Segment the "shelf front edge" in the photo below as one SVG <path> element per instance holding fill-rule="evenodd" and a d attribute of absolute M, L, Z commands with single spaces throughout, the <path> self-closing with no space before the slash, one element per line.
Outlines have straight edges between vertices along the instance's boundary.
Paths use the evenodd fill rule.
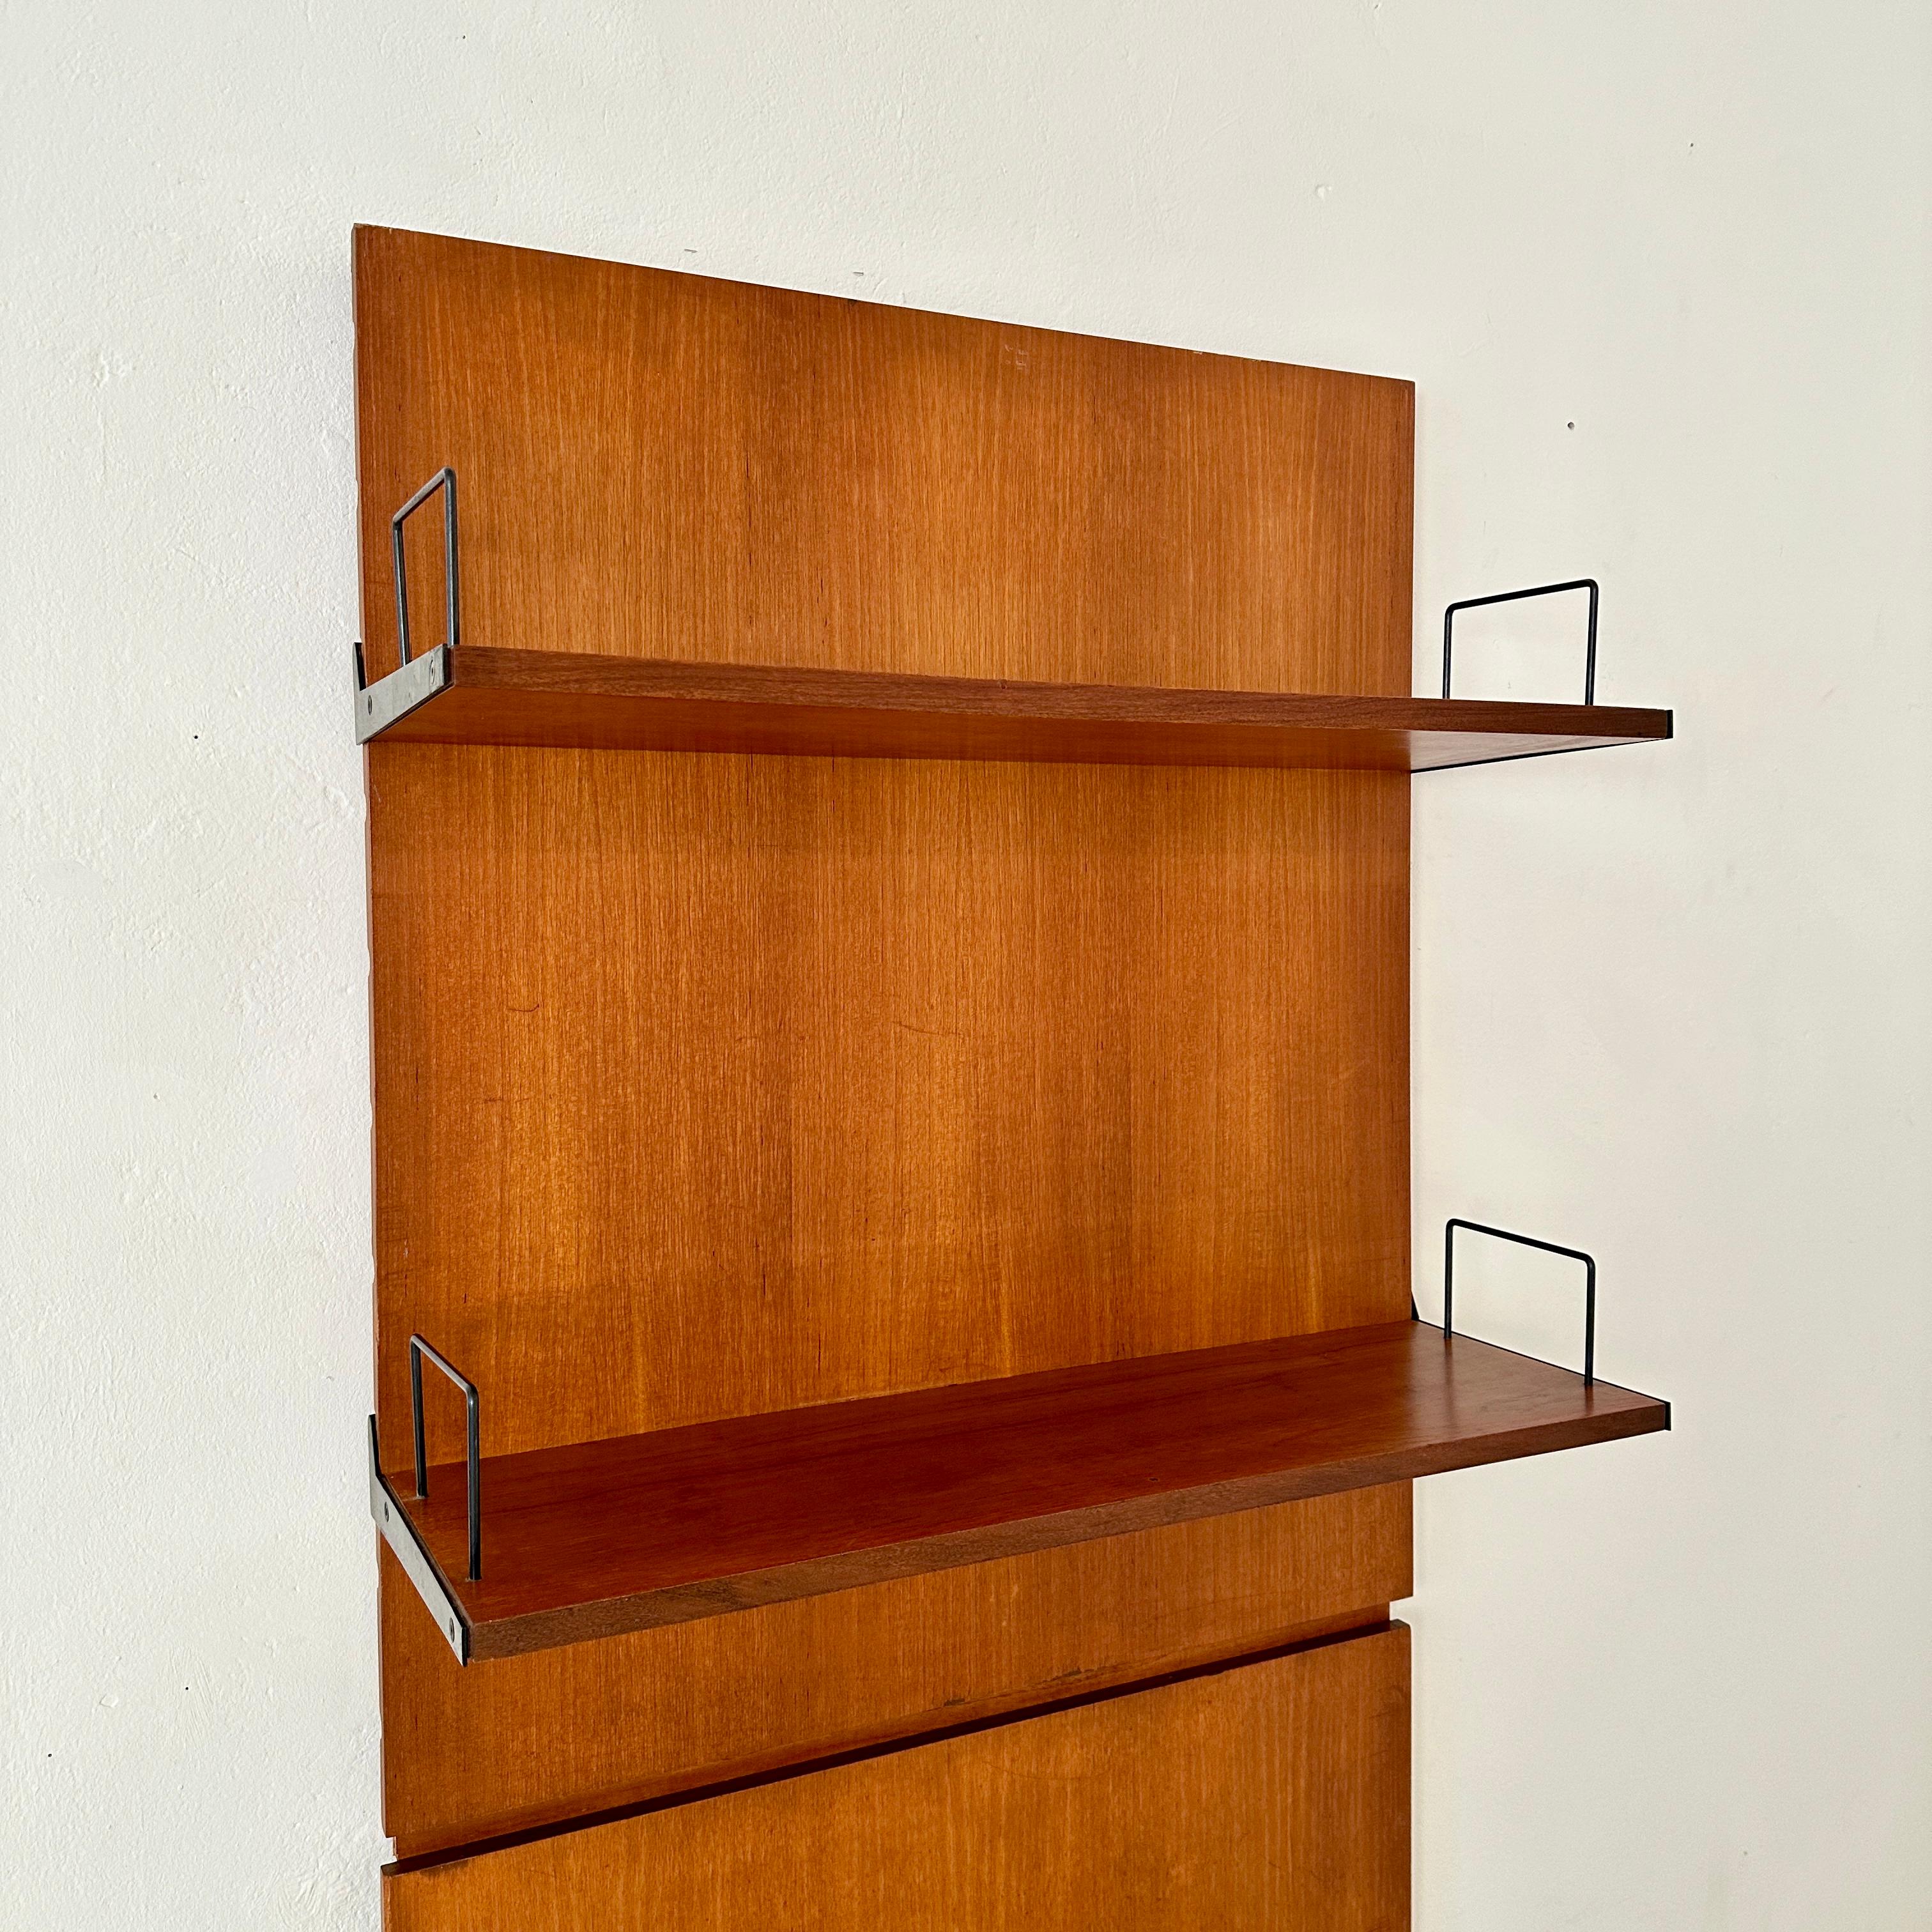
<path fill-rule="evenodd" d="M 1669 739 L 1672 714 L 1655 710 L 1449 700 L 1054 684 L 754 665 L 698 663 L 467 646 L 441 652 L 436 678 L 414 663 L 358 696 L 358 734 L 365 741 L 962 760 L 1424 770 Z"/>
<path fill-rule="evenodd" d="M 1657 1403 L 1654 1411 L 1634 1411 L 1568 1430 L 1528 1430 L 1492 1439 L 1474 1452 L 1414 1457 L 1390 1454 L 1323 1470 L 1238 1480 L 857 1552 L 847 1552 L 626 1598 L 611 1599 L 485 1623 L 475 1628 L 471 1655 L 478 1660 L 500 1658 L 628 1632 L 706 1618 L 979 1563 L 1323 1496 L 1666 1430 L 1670 1427 L 1668 1403 Z"/>

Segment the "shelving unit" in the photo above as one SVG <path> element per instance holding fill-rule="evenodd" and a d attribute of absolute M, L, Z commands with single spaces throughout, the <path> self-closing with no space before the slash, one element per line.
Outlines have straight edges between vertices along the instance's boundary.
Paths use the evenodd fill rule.
<path fill-rule="evenodd" d="M 1419 1322 L 1409 1294 L 1408 775 L 1670 738 L 1671 712 L 1595 704 L 1597 585 L 1589 593 L 1582 705 L 1450 698 L 1452 635 L 1452 605 L 1439 699 L 1410 692 L 1414 396 L 1406 382 L 1066 334 L 370 229 L 356 237 L 364 626 L 354 692 L 369 796 L 376 1395 L 368 1470 L 380 1546 L 387 1916 L 400 1928 L 630 1922 L 691 1832 L 708 1845 L 688 1922 L 746 1932 L 771 1920 L 751 1880 L 776 1780 L 807 1780 L 798 1815 L 868 1820 L 844 1868 L 803 1853 L 783 1882 L 814 1924 L 871 1924 L 908 1855 L 935 1860 L 934 1923 L 1141 1925 L 1264 1923 L 1288 1932 L 1406 1924 L 1408 1648 L 1389 1606 L 1409 1593 L 1412 1478 L 1668 1429 L 1668 1404 L 1594 1378 L 1596 1264 L 1580 1251 L 1459 1220 L 1586 1267 L 1584 1375 Z M 1019 1820 L 1000 1793 L 1013 1766 L 1044 1798 Z M 440 640 L 412 650 L 411 602 L 444 614 Z M 427 1358 L 466 1395 L 414 1388 Z M 441 544 L 409 519 L 440 499 Z"/>

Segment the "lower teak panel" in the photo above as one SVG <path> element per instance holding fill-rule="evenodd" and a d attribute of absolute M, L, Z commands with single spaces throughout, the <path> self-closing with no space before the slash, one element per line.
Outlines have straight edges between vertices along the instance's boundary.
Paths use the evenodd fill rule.
<path fill-rule="evenodd" d="M 1410 1486 L 1405 1484 L 1300 1501 L 626 1635 L 463 1669 L 382 1547 L 386 1828 L 405 1858 L 694 1789 L 1295 1642 L 1324 1630 L 1376 1623 L 1413 1589 Z"/>
<path fill-rule="evenodd" d="M 1102 1925 L 1124 1932 L 1397 1932 L 1408 1924 L 1408 1657 L 1407 1630 L 1396 1627 L 1069 1708 L 428 1867 L 391 1868 L 383 1892 L 388 1932 L 586 1932 L 622 1925 L 683 1932 L 1076 1932 Z"/>

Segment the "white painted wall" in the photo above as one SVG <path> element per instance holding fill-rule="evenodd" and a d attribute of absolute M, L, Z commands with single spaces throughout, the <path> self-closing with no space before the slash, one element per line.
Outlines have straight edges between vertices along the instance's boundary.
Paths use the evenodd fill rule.
<path fill-rule="evenodd" d="M 1676 1398 L 1673 1436 L 1434 1482 L 1420 1504 L 1417 1923 L 1424 1932 L 1870 1932 L 1922 1924 L 1932 1888 L 1932 1704 L 1922 1610 L 1928 1595 L 1926 718 L 1932 587 L 1931 12 L 1902 4 L 369 4 L 63 5 L 0 4 L 4 278 L 5 1104 L 3 1923 L 36 1931 L 372 1926 L 377 1859 L 373 1563 L 359 1462 L 370 1379 L 361 796 L 344 705 L 355 606 L 348 225 L 358 218 L 1233 352 L 1408 374 L 1420 384 L 1418 688 L 1448 597 L 1589 570 L 1605 581 L 1601 697 L 1679 707 L 1676 745 L 1418 784 L 1415 1075 L 1419 1293 L 1432 1306 L 1441 1217 L 1472 1212 L 1600 1251 L 1605 1372 Z M 1568 1344 L 1568 1282 L 1480 1280 L 1472 1252 L 1468 1313 L 1499 1338 Z"/>

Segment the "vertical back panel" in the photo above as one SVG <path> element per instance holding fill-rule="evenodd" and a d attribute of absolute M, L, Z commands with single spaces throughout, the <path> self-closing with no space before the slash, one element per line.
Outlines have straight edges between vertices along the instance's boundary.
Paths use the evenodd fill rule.
<path fill-rule="evenodd" d="M 389 230 L 358 230 L 356 271 L 365 634 L 373 671 L 393 662 L 388 517 L 443 464 L 457 468 L 462 494 L 464 606 L 472 640 L 527 648 L 981 676 L 1382 694 L 1409 690 L 1413 394 L 1407 382 L 1047 331 Z M 439 622 L 440 560 L 424 528 L 415 604 L 420 640 Z"/>
<path fill-rule="evenodd" d="M 486 1454 L 975 1377 L 1396 1318 L 1407 1310 L 1407 779 L 1399 775 L 902 764 L 376 744 L 369 748 L 378 1410 L 392 1458 L 406 1441 L 406 1336 L 420 1329 L 480 1382 Z M 464 636 L 471 642 L 716 660 L 1375 694 L 1408 688 L 1412 395 L 1406 384 L 976 322 L 387 231 L 358 230 L 356 265 L 365 620 L 372 672 L 393 660 L 388 512 L 446 462 L 460 477 Z M 458 1814 L 487 1829 L 486 1789 L 460 1762 L 400 1761 L 476 1731 L 475 1676 L 410 1669 L 393 1637 L 407 1598 L 385 1611 L 388 1828 L 405 1838 Z M 432 514 L 410 526 L 416 640 L 440 638 L 440 566 Z M 1084 1612 L 1042 1566 L 1015 1600 L 1078 1648 Z M 559 1714 L 496 1701 L 500 1727 L 538 1738 Z M 458 1453 L 453 1404 L 432 1412 L 431 1456 Z M 570 1721 L 598 1726 L 638 1697 L 610 1690 Z M 952 1584 L 929 1615 L 977 1615 L 970 1586 Z M 1256 1641 L 1284 1621 L 1258 1595 Z M 806 1649 L 770 1664 L 811 1675 Z"/>
<path fill-rule="evenodd" d="M 1406 1310 L 1406 781 L 1401 776 L 934 764 L 377 745 L 370 753 L 380 1362 L 383 1434 L 400 1450 L 407 1414 L 404 1340 L 419 1328 L 481 1384 L 490 1454 L 931 1384 L 1396 1318 Z M 442 1457 L 460 1454 L 459 1405 L 442 1403 L 435 1435 Z"/>
<path fill-rule="evenodd" d="M 801 1932 L 1404 1932 L 1408 1924 L 1408 1685 L 1406 1630 L 1386 1631 L 432 1868 L 392 1875 L 384 1886 L 388 1932 L 583 1932 L 622 1924 L 668 1932 L 748 1932 L 778 1925 Z"/>

